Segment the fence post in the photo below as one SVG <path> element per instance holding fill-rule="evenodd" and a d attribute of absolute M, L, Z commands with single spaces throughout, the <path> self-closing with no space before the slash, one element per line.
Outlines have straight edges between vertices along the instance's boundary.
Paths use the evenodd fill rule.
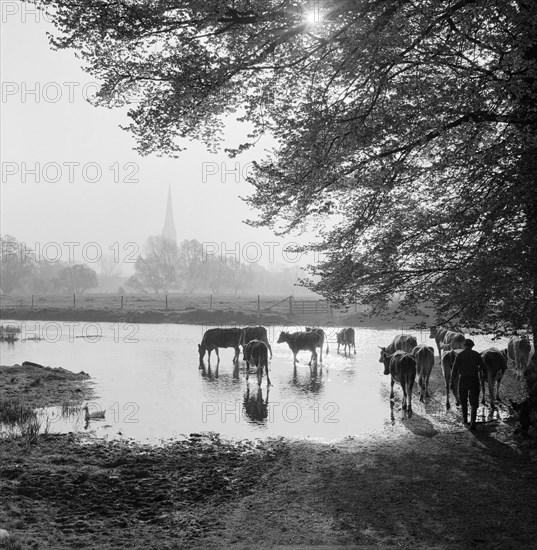
<path fill-rule="evenodd" d="M 213 304 L 213 296 L 214 295 L 210 294 L 210 310 L 212 310 Z"/>
<path fill-rule="evenodd" d="M 121 304 L 120 309 L 123 310 L 123 306 L 124 298 L 122 294 L 121 299 Z"/>
<path fill-rule="evenodd" d="M 257 298 L 257 310 L 259 314 L 261 308 L 260 307 L 260 296 L 258 293 Z"/>
<path fill-rule="evenodd" d="M 77 294 L 73 293 L 73 308 L 76 309 L 76 295 Z"/>
<path fill-rule="evenodd" d="M 168 296 L 166 293 L 165 298 L 165 309 L 168 310 Z"/>
<path fill-rule="evenodd" d="M 32 294 L 31 308 L 33 309 L 34 307 L 34 295 Z"/>

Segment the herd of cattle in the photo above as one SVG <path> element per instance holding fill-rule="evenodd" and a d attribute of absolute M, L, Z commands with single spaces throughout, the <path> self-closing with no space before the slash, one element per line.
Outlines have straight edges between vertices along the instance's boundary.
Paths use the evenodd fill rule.
<path fill-rule="evenodd" d="M 429 380 L 435 361 L 434 348 L 425 344 L 418 345 L 416 338 L 412 335 L 402 334 L 395 337 L 387 347 L 381 347 L 379 362 L 384 363 L 384 375 L 391 375 L 391 388 L 390 399 L 394 398 L 393 388 L 396 381 L 400 384 L 403 392 L 403 409 L 411 413 L 412 409 L 412 391 L 417 375 L 419 387 L 420 402 L 429 396 Z M 251 365 L 256 366 L 258 383 L 261 387 L 263 372 L 266 372 L 268 385 L 270 385 L 268 362 L 272 355 L 272 351 L 265 326 L 240 328 L 216 328 L 207 330 L 198 346 L 200 366 L 203 366 L 204 355 L 207 351 L 209 365 L 212 350 L 220 362 L 218 348 L 234 348 L 235 352 L 233 362 L 238 363 L 241 346 L 243 349 L 243 358 L 246 363 L 246 376 L 248 380 Z M 485 383 L 488 383 L 491 408 L 495 408 L 495 402 L 500 400 L 499 389 L 502 378 L 507 368 L 508 359 L 514 360 L 517 377 L 522 374 L 529 361 L 531 346 L 529 339 L 525 336 L 512 336 L 506 349 L 489 348 L 480 353 L 487 370 L 481 377 L 482 403 L 485 404 Z M 465 334 L 433 326 L 430 333 L 430 338 L 435 338 L 445 383 L 446 399 L 446 409 L 450 408 L 450 389 L 453 393 L 457 406 L 459 399 L 456 380 L 451 384 L 451 372 L 456 356 L 464 347 Z M 281 331 L 277 343 L 287 343 L 293 354 L 293 365 L 296 366 L 298 351 L 308 351 L 312 354 L 308 365 L 322 361 L 323 348 L 326 342 L 326 355 L 329 351 L 326 334 L 322 328 L 308 328 L 304 331 L 290 333 Z M 351 353 L 351 346 L 356 355 L 355 334 L 354 328 L 344 328 L 337 333 L 337 353 L 342 345 L 344 354 Z"/>

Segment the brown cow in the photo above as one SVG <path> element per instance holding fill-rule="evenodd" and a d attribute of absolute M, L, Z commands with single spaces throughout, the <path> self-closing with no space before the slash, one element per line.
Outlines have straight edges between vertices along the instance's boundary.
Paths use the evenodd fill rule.
<path fill-rule="evenodd" d="M 507 368 L 507 358 L 505 353 L 496 348 L 489 348 L 480 353 L 487 370 L 481 375 L 482 404 L 486 404 L 485 393 L 485 381 L 487 382 L 489 387 L 490 406 L 493 410 L 495 407 L 495 397 L 497 401 L 502 401 L 499 392 L 500 383 Z"/>
<path fill-rule="evenodd" d="M 239 328 L 214 328 L 206 331 L 203 336 L 201 344 L 198 344 L 199 357 L 201 368 L 203 365 L 203 361 L 206 350 L 208 353 L 208 363 L 210 366 L 210 359 L 211 351 L 215 350 L 218 359 L 217 363 L 218 365 L 220 361 L 218 349 L 233 347 L 235 352 L 233 363 L 238 363 L 238 360 L 240 351 L 239 346 L 241 341 L 244 337 L 244 331 Z"/>
<path fill-rule="evenodd" d="M 244 347 L 244 357 L 247 365 L 246 372 L 246 378 L 248 381 L 249 377 L 250 363 L 256 364 L 258 385 L 261 386 L 263 374 L 263 371 L 266 370 L 267 380 L 267 385 L 270 386 L 271 384 L 269 376 L 268 361 L 268 348 L 265 342 L 258 340 L 252 340 Z"/>
<path fill-rule="evenodd" d="M 253 340 L 259 340 L 265 343 L 270 353 L 270 359 L 273 356 L 271 347 L 268 338 L 267 329 L 262 326 L 249 326 L 243 328 L 244 332 L 244 337 L 240 344 L 243 348 L 243 352 L 246 344 Z"/>
<path fill-rule="evenodd" d="M 296 366 L 298 350 L 309 350 L 315 360 L 315 364 L 317 364 L 317 352 L 316 350 L 319 346 L 321 337 L 315 332 L 298 332 L 290 333 L 281 331 L 277 343 L 281 343 L 286 342 L 293 353 L 294 360 L 293 365 Z M 311 358 L 310 363 L 311 365 Z"/>
<path fill-rule="evenodd" d="M 424 344 L 420 344 L 411 351 L 416 361 L 417 372 L 420 391 L 420 401 L 424 402 L 424 397 L 429 397 L 429 393 L 428 389 L 429 385 L 429 380 L 434 363 L 434 348 L 427 346 Z"/>
<path fill-rule="evenodd" d="M 317 333 L 320 337 L 319 347 L 320 349 L 319 362 L 321 362 L 322 364 L 322 359 L 323 347 L 325 340 L 327 344 L 327 345 L 325 354 L 329 354 L 329 347 L 325 331 L 324 330 L 320 328 L 316 328 L 306 327 L 306 332 L 313 332 Z M 311 367 L 311 364 L 313 357 L 310 360 L 309 364 Z"/>
<path fill-rule="evenodd" d="M 523 375 L 528 363 L 531 352 L 531 343 L 525 334 L 521 336 L 512 336 L 508 343 L 508 358 L 514 361 L 515 365 L 515 375 L 518 379 Z"/>
<path fill-rule="evenodd" d="M 412 413 L 412 391 L 416 375 L 416 361 L 412 354 L 406 352 L 401 350 L 397 350 L 391 356 L 383 351 L 382 360 L 384 364 L 384 375 L 391 374 L 391 387 L 390 400 L 394 400 L 394 391 L 393 389 L 395 381 L 399 382 L 403 391 L 403 398 L 402 407 L 410 416 Z"/>
<path fill-rule="evenodd" d="M 445 382 L 446 394 L 446 409 L 450 410 L 450 403 L 449 399 L 450 389 L 451 388 L 456 401 L 456 405 L 459 406 L 460 402 L 458 390 L 458 377 L 450 387 L 450 384 L 451 374 L 453 367 L 457 354 L 462 350 L 458 349 L 457 350 L 445 351 L 444 352 L 441 358 L 441 362 L 442 370 Z"/>
<path fill-rule="evenodd" d="M 465 335 L 462 333 L 435 326 L 430 327 L 430 338 L 434 338 L 436 342 L 439 354 L 440 362 L 441 360 L 443 350 L 462 349 L 464 348 Z"/>
<path fill-rule="evenodd" d="M 354 349 L 354 354 L 356 354 L 355 337 L 355 332 L 353 328 L 344 328 L 337 333 L 337 342 L 338 346 L 337 353 L 339 353 L 340 345 L 343 345 L 345 357 L 347 354 L 347 345 L 349 350 L 349 356 L 350 354 L 351 344 Z"/>
<path fill-rule="evenodd" d="M 400 350 L 410 352 L 417 346 L 417 340 L 413 335 L 402 334 L 395 337 L 390 344 L 386 347 L 380 347 L 381 352 L 379 362 L 384 362 L 383 358 L 385 354 L 392 355 L 395 351 Z"/>

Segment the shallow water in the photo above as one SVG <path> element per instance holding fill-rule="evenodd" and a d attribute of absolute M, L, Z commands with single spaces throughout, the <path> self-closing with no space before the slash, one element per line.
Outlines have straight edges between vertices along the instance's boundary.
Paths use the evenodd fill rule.
<path fill-rule="evenodd" d="M 97 397 L 89 404 L 89 411 L 105 410 L 105 420 L 91 420 L 86 427 L 82 413 L 62 418 L 57 407 L 46 410 L 50 432 L 89 431 L 101 436 L 134 438 L 139 441 L 156 441 L 202 431 L 214 431 L 233 438 L 280 436 L 312 437 L 327 440 L 378 431 L 402 418 L 404 414 L 400 409 L 400 394 L 396 392 L 396 405 L 391 409 L 389 399 L 389 376 L 384 376 L 377 346 L 386 346 L 400 330 L 355 329 L 357 354 L 349 357 L 336 353 L 337 345 L 329 340 L 330 352 L 323 354 L 323 363 L 316 370 L 308 367 L 308 352 L 299 352 L 299 365 L 294 370 L 291 352 L 286 344 L 275 344 L 281 327 L 269 327 L 269 338 L 274 356 L 269 365 L 272 385 L 267 392 L 266 376 L 259 391 L 255 374 L 251 372 L 249 382 L 245 379 L 245 364 L 241 361 L 237 369 L 232 365 L 233 349 L 221 349 L 219 369 L 213 352 L 211 368 L 200 369 L 197 347 L 207 326 L 166 324 L 76 323 L 49 321 L 14 322 L 21 330 L 21 340 L 12 344 L 0 343 L 1 364 L 8 365 L 30 361 L 53 367 L 62 367 L 75 372 L 84 371 L 91 375 Z M 493 342 L 487 337 L 475 336 L 476 350 L 506 346 L 507 338 Z M 414 394 L 414 415 L 429 413 L 444 414 L 444 410 L 421 404 Z M 413 332 L 419 343 L 435 344 L 427 332 Z M 326 327 L 330 340 L 335 340 L 335 328 Z M 443 393 L 443 388 L 433 388 L 433 392 Z"/>

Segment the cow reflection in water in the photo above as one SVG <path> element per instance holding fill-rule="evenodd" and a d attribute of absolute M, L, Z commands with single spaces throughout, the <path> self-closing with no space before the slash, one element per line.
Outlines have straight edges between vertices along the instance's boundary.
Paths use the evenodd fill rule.
<path fill-rule="evenodd" d="M 257 391 L 250 392 L 250 388 L 248 384 L 244 397 L 243 403 L 246 416 L 252 421 L 256 423 L 265 423 L 268 417 L 269 409 L 268 411 L 269 393 L 269 387 L 267 387 L 266 394 L 266 399 L 263 399 L 263 395 L 261 387 L 258 386 Z"/>
<path fill-rule="evenodd" d="M 219 369 L 218 364 L 213 370 L 209 364 L 209 367 L 204 364 L 199 366 L 199 369 L 201 372 L 202 377 L 210 381 L 218 380 L 219 376 Z M 239 364 L 235 362 L 233 369 L 233 380 L 239 380 Z"/>
<path fill-rule="evenodd" d="M 297 369 L 296 365 L 293 372 L 293 376 L 290 384 L 302 392 L 307 393 L 312 393 L 316 394 L 321 391 L 323 383 L 323 368 L 316 366 L 310 367 L 309 371 L 305 372 L 303 377 L 299 378 L 298 375 Z"/>

